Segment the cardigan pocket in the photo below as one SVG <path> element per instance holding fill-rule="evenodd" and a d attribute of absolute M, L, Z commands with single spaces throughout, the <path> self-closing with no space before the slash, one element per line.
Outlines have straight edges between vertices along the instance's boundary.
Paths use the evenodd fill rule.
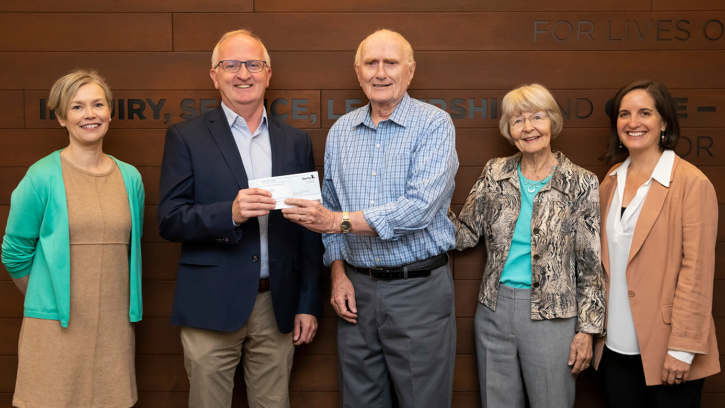
<path fill-rule="evenodd" d="M 663 320 L 665 324 L 671 325 L 672 309 L 672 305 L 661 306 L 661 311 Z"/>

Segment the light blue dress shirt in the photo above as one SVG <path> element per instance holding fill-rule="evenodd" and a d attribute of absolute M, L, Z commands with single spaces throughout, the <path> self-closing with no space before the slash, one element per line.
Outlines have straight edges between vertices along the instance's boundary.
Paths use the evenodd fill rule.
<path fill-rule="evenodd" d="M 354 234 L 355 224 L 351 234 L 322 234 L 325 248 L 324 263 L 329 266 L 334 260 L 342 260 L 359 267 L 401 266 L 441 254 L 455 248 L 455 227 L 446 215 L 454 189 L 454 179 L 459 164 L 455 147 L 455 129 L 449 114 L 435 106 L 410 98 L 406 93 L 389 119 L 381 121 L 376 127 L 371 118 L 369 104 L 343 116 L 334 124 L 328 135 L 324 162 L 323 205 L 332 211 L 362 212 L 367 222 L 379 235 L 375 237 Z"/>
<path fill-rule="evenodd" d="M 248 180 L 272 177 L 272 162 L 271 145 L 268 127 L 266 109 L 263 108 L 262 119 L 258 128 L 252 134 L 245 119 L 230 109 L 222 102 L 221 106 L 226 116 L 243 163 Z M 260 279 L 269 278 L 268 251 L 268 216 L 258 217 L 260 232 Z"/>

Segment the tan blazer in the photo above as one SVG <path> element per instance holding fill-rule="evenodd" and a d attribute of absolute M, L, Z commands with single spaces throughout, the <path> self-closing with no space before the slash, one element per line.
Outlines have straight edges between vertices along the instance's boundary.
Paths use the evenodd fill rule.
<path fill-rule="evenodd" d="M 630 304 L 642 358 L 647 385 L 661 385 L 661 374 L 668 349 L 687 351 L 697 354 L 692 363 L 689 379 L 693 380 L 719 373 L 720 367 L 712 309 L 718 205 L 713 186 L 704 174 L 688 162 L 676 156 L 668 188 L 655 181 L 652 183 L 636 225 L 626 271 Z M 602 262 L 605 270 L 607 293 L 609 292 L 609 258 L 606 228 L 609 209 L 617 187 L 617 177 L 609 175 L 619 164 L 610 169 L 600 187 L 600 195 Z M 599 366 L 606 337 L 598 337 L 595 343 L 594 367 Z"/>

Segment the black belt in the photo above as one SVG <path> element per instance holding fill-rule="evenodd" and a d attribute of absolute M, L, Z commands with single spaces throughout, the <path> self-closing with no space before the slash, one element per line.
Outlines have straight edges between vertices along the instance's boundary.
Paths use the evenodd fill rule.
<path fill-rule="evenodd" d="M 448 264 L 448 257 L 447 252 L 433 257 L 406 265 L 398 267 L 364 268 L 357 267 L 350 265 L 358 273 L 369 276 L 371 279 L 380 280 L 393 280 L 413 278 L 428 277 L 431 273 L 431 271 Z"/>

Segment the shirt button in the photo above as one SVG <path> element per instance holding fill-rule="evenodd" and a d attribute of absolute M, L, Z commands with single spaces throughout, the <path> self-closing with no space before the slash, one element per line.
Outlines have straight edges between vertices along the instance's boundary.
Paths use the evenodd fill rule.
<path fill-rule="evenodd" d="M 535 260 L 539 260 L 540 258 L 541 257 L 537 254 L 535 254 L 534 256 L 533 254 L 533 259 Z"/>
<path fill-rule="evenodd" d="M 259 259 L 257 255 L 254 255 L 252 258 L 253 262 L 257 262 Z"/>
<path fill-rule="evenodd" d="M 261 262 L 261 266 L 264 266 L 266 264 L 262 263 Z"/>
<path fill-rule="evenodd" d="M 380 144 L 376 144 L 376 147 L 379 148 L 380 146 Z"/>
<path fill-rule="evenodd" d="M 539 228 L 534 228 L 533 231 L 534 234 L 538 235 L 540 231 Z"/>
<path fill-rule="evenodd" d="M 373 204 L 374 204 L 374 200 L 371 200 L 370 203 Z"/>
<path fill-rule="evenodd" d="M 373 172 L 372 175 L 375 176 L 377 175 L 377 172 Z"/>
<path fill-rule="evenodd" d="M 264 231 L 259 232 L 263 235 L 264 233 Z"/>
<path fill-rule="evenodd" d="M 631 290 L 628 291 L 628 295 L 629 297 L 633 297 L 635 296 L 635 292 Z"/>
<path fill-rule="evenodd" d="M 379 262 L 380 260 L 380 258 L 376 258 L 376 262 Z"/>
<path fill-rule="evenodd" d="M 534 288 L 538 288 L 540 285 L 540 283 L 538 282 L 534 282 L 533 285 Z"/>
<path fill-rule="evenodd" d="M 259 168 L 257 167 L 255 167 L 255 170 L 259 170 Z"/>

